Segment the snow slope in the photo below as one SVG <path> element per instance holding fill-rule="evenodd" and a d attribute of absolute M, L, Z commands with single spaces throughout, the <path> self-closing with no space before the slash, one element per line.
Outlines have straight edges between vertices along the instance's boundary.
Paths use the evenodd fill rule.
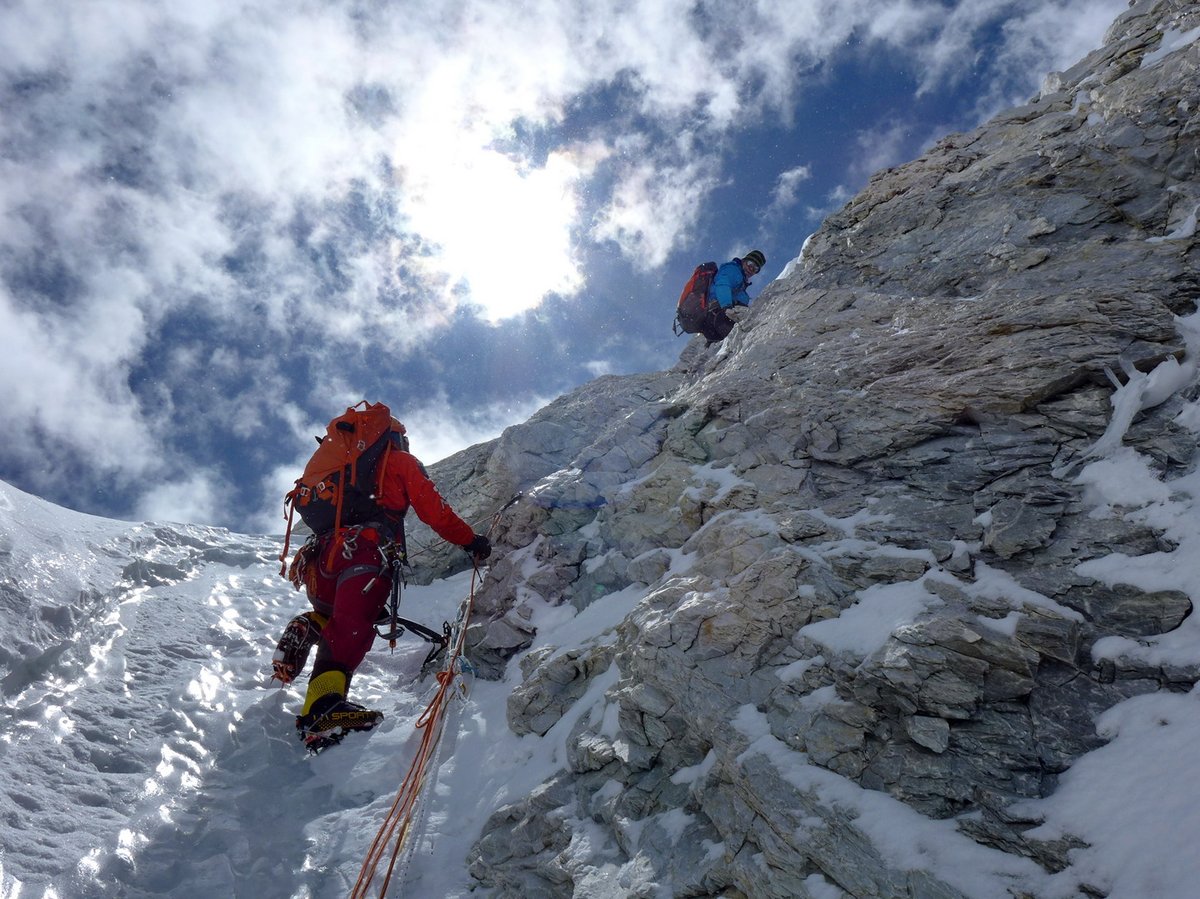
<path fill-rule="evenodd" d="M 355 697 L 386 712 L 385 723 L 371 735 L 356 735 L 321 756 L 307 757 L 292 729 L 303 683 L 284 690 L 268 683 L 273 641 L 304 602 L 278 574 L 278 541 L 188 525 L 129 525 L 63 511 L 0 483 L 0 587 L 11 634 L 5 641 L 0 743 L 0 897 L 187 896 L 320 897 L 347 893 L 416 748 L 415 720 L 432 695 L 433 679 L 416 680 L 427 646 L 408 636 L 401 638 L 393 655 L 380 640 L 355 678 Z M 504 697 L 512 685 L 477 681 L 467 703 L 456 701 L 443 749 L 440 781 L 426 807 L 427 827 L 398 894 L 451 897 L 469 889 L 463 857 L 493 808 L 530 790 L 562 764 L 563 724 L 545 738 L 518 739 L 506 729 Z M 405 613 L 433 625 L 453 616 L 470 586 L 465 574 L 404 592 Z M 631 605 L 628 600 L 598 606 L 573 624 L 594 633 L 614 624 Z M 546 634 L 572 622 L 559 610 L 547 610 Z M 611 621 L 596 615 L 608 607 Z"/>

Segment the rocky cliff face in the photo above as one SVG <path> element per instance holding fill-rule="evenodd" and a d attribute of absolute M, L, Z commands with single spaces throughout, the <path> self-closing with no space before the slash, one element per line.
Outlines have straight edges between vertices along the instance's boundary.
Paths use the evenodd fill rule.
<path fill-rule="evenodd" d="M 641 867 L 679 896 L 945 896 L 975 895 L 953 872 L 911 865 L 883 850 L 869 826 L 871 796 L 887 796 L 999 857 L 1013 859 L 1013 886 L 1067 866 L 1071 840 L 1035 840 L 1017 803 L 1054 793 L 1059 774 L 1098 744 L 1097 713 L 1141 692 L 1190 689 L 1200 671 L 1092 652 L 1104 637 L 1145 637 L 1175 629 L 1193 609 L 1188 593 L 1103 582 L 1078 573 L 1087 560 L 1172 550 L 1162 532 L 1132 517 L 1096 515 L 1074 476 L 1111 425 L 1113 387 L 1176 356 L 1179 387 L 1194 367 L 1178 317 L 1195 312 L 1200 283 L 1195 225 L 1200 202 L 1200 43 L 1171 41 L 1200 26 L 1200 6 L 1175 0 L 1138 0 L 1111 28 L 1106 45 L 1069 71 L 1047 77 L 1041 96 L 968 134 L 950 135 L 919 160 L 883 173 L 811 238 L 793 271 L 764 291 L 749 319 L 719 348 L 693 341 L 671 372 L 597 381 L 435 472 L 456 505 L 482 514 L 523 488 L 528 496 L 497 525 L 501 553 L 485 585 L 471 643 L 485 671 L 495 675 L 530 642 L 534 609 L 545 603 L 585 607 L 626 589 L 641 595 L 633 612 L 584 651 L 526 653 L 508 711 L 515 732 L 543 734 L 581 703 L 563 772 L 526 801 L 499 811 L 472 852 L 473 873 L 500 896 L 587 896 L 595 877 Z M 1196 438 L 1174 420 L 1197 390 L 1191 385 L 1166 398 L 1142 396 L 1131 425 L 1107 432 L 1154 460 L 1164 478 L 1192 469 Z M 886 633 L 855 626 L 866 607 L 896 610 Z"/>

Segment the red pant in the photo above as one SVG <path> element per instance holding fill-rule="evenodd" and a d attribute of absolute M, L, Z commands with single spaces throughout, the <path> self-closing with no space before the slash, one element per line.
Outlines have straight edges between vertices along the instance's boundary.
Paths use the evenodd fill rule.
<path fill-rule="evenodd" d="M 316 591 L 308 596 L 315 609 L 330 618 L 322 630 L 312 677 L 333 669 L 345 671 L 348 679 L 363 660 L 375 637 L 374 625 L 385 607 L 391 588 L 390 571 L 385 566 L 373 531 L 368 530 L 352 535 L 330 555 L 327 537 L 321 541 L 320 570 L 313 583 Z"/>

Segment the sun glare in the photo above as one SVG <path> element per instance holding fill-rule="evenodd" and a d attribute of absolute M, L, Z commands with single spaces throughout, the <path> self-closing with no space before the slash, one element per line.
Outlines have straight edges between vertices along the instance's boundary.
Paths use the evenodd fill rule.
<path fill-rule="evenodd" d="M 448 276 L 451 288 L 466 286 L 470 303 L 480 306 L 486 319 L 495 322 L 536 307 L 548 293 L 572 294 L 583 286 L 583 278 L 572 253 L 571 233 L 579 211 L 577 184 L 587 173 L 578 160 L 566 153 L 552 154 L 542 168 L 523 167 L 518 160 L 486 147 L 466 147 L 462 141 L 447 152 L 425 156 L 417 166 L 407 153 L 404 183 L 409 223 L 419 235 L 438 249 L 423 261 L 428 273 Z"/>

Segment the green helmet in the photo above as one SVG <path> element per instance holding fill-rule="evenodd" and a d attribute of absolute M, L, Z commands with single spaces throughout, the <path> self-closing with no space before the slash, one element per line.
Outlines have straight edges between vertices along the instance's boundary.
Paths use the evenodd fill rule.
<path fill-rule="evenodd" d="M 766 262 L 766 256 L 759 250 L 755 249 L 748 252 L 742 259 L 743 262 L 751 262 L 755 264 L 761 272 Z"/>

